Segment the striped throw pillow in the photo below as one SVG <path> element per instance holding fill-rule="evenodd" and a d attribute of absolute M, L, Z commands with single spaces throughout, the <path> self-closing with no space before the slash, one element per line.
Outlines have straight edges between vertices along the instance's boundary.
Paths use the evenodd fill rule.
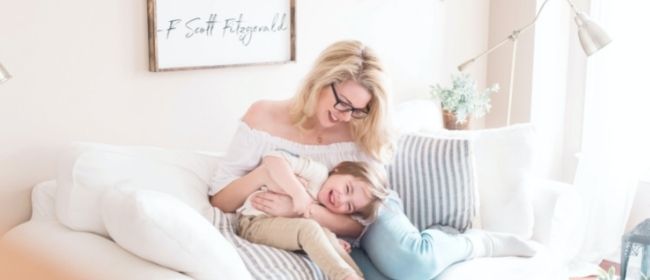
<path fill-rule="evenodd" d="M 288 251 L 264 245 L 252 243 L 240 237 L 236 234 L 236 230 L 238 222 L 235 214 L 221 212 L 217 208 L 213 208 L 214 212 L 213 224 L 224 236 L 229 241 L 233 244 L 244 263 L 254 279 L 313 280 L 326 280 L 327 278 L 320 268 L 306 255 Z"/>
<path fill-rule="evenodd" d="M 418 229 L 422 230 L 435 225 L 449 226 L 463 231 L 471 227 L 472 220 L 477 212 L 477 191 L 475 185 L 472 148 L 468 139 L 448 139 L 422 135 L 406 134 L 399 139 L 395 157 L 388 167 L 389 182 L 392 189 L 398 193 L 403 202 L 405 213 Z"/>

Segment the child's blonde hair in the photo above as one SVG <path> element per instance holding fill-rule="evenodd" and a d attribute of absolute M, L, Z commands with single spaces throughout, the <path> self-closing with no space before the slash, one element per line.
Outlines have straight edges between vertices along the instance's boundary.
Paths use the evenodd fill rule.
<path fill-rule="evenodd" d="M 340 163 L 331 170 L 330 175 L 351 175 L 368 183 L 371 186 L 368 190 L 373 198 L 370 204 L 360 209 L 357 209 L 357 214 L 367 222 L 372 222 L 376 219 L 380 206 L 389 193 L 387 185 L 387 177 L 384 168 L 380 166 L 374 166 L 368 163 L 360 161 L 345 161 Z"/>

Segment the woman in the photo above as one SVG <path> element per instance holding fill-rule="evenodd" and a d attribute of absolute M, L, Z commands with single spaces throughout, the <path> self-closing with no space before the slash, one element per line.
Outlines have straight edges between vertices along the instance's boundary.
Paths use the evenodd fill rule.
<path fill-rule="evenodd" d="M 257 189 L 259 177 L 254 173 L 250 173 L 259 163 L 264 153 L 274 149 L 281 149 L 322 162 L 330 169 L 341 161 L 377 161 L 389 154 L 390 144 L 387 114 L 387 95 L 385 85 L 383 68 L 373 51 L 356 41 L 344 41 L 333 44 L 323 52 L 306 78 L 302 87 L 293 99 L 280 101 L 258 101 L 251 106 L 244 116 L 224 161 L 211 182 L 210 198 L 213 205 L 227 212 L 233 212 L 242 204 L 247 196 Z M 323 209 L 312 209 L 315 219 L 338 235 L 343 236 L 359 236 L 363 228 L 359 223 L 343 215 L 333 215 Z"/>
<path fill-rule="evenodd" d="M 280 149 L 325 163 L 329 169 L 343 161 L 367 161 L 379 163 L 390 157 L 392 149 L 388 113 L 388 100 L 384 69 L 374 51 L 357 41 L 342 41 L 332 45 L 323 51 L 305 80 L 297 95 L 290 100 L 276 101 L 258 101 L 251 106 L 244 116 L 227 154 L 211 183 L 209 195 L 212 205 L 226 212 L 233 212 L 243 204 L 247 197 L 261 185 L 261 175 L 251 171 L 257 166 L 265 153 L 271 150 Z M 363 250 L 353 251 L 353 256 L 363 271 L 367 279 L 385 279 L 382 273 L 391 278 L 430 279 L 450 264 L 475 256 L 503 254 L 501 239 L 482 233 L 466 235 L 449 235 L 437 230 L 418 232 L 398 208 L 398 199 L 394 198 L 388 203 L 395 206 L 396 211 L 385 211 L 368 230 L 361 242 Z M 365 228 L 359 222 L 345 215 L 334 214 L 320 206 L 311 208 L 310 216 L 339 236 L 357 238 Z M 253 206 L 273 216 L 295 217 L 290 197 L 266 192 L 253 199 Z M 338 205 L 346 201 L 335 201 Z"/>

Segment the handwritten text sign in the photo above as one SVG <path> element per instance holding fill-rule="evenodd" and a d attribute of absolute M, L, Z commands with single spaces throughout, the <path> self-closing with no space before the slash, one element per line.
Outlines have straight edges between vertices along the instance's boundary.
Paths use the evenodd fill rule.
<path fill-rule="evenodd" d="M 294 0 L 239 0 L 235 1 L 213 0 L 148 0 L 149 16 L 150 71 L 161 71 L 217 67 L 265 63 L 276 63 L 294 60 Z"/>

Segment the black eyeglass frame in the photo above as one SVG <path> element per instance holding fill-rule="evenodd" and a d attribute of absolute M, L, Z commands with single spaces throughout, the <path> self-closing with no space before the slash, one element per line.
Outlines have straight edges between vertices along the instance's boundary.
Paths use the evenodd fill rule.
<path fill-rule="evenodd" d="M 338 93 L 335 88 L 334 83 L 331 83 L 330 86 L 334 96 L 336 102 L 333 106 L 338 112 L 344 113 L 351 112 L 351 116 L 356 119 L 362 119 L 368 116 L 369 112 L 369 107 L 363 108 L 356 108 L 352 105 L 344 101 L 339 97 Z M 338 105 L 344 106 L 342 107 Z"/>

